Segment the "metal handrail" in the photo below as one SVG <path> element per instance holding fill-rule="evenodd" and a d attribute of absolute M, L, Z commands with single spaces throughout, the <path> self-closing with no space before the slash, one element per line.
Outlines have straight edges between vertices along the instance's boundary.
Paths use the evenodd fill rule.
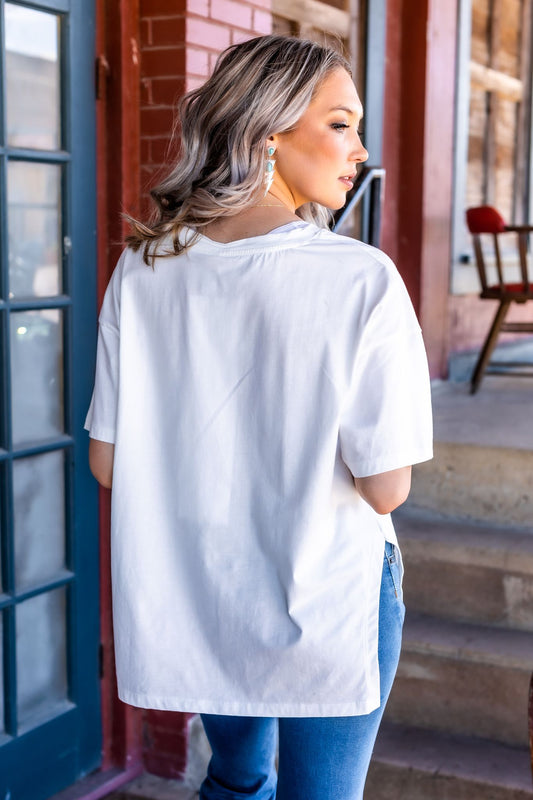
<path fill-rule="evenodd" d="M 378 247 L 380 241 L 381 219 L 381 207 L 382 189 L 386 172 L 384 168 L 367 166 L 363 168 L 357 177 L 353 188 L 349 194 L 347 203 L 335 218 L 333 230 L 339 233 L 357 206 L 368 196 L 370 201 L 363 210 L 362 231 L 361 240 Z"/>

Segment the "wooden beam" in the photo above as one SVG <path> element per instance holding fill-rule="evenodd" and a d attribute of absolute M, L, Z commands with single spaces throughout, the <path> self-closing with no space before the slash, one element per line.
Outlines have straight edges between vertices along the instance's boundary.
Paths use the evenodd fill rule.
<path fill-rule="evenodd" d="M 493 69 L 470 60 L 470 75 L 471 85 L 488 92 L 493 92 L 509 100 L 516 102 L 522 102 L 524 93 L 523 81 L 513 77 L 503 72 Z"/>
<path fill-rule="evenodd" d="M 513 208 L 512 219 L 516 222 L 527 222 L 529 218 L 529 198 L 530 188 L 529 184 L 531 128 L 532 62 L 532 0 L 523 0 L 520 24 L 520 75 L 523 85 L 523 98 L 530 101 L 520 102 L 517 111 L 517 132 L 514 162 L 515 174 L 515 191 L 513 195 Z"/>
<path fill-rule="evenodd" d="M 358 70 L 361 65 L 361 60 L 359 56 L 360 50 L 359 46 L 361 31 L 361 5 L 359 0 L 349 0 L 348 8 L 349 20 L 349 48 L 352 71 L 354 81 L 357 86 L 360 78 Z"/>
<path fill-rule="evenodd" d="M 484 146 L 484 199 L 487 204 L 494 205 L 496 201 L 496 176 L 498 141 L 498 125 L 500 97 L 497 92 L 485 90 L 486 112 Z M 500 55 L 502 4 L 502 0 L 489 0 L 488 39 L 488 54 L 489 58 L 488 67 L 496 72 L 500 71 Z"/>
<path fill-rule="evenodd" d="M 349 38 L 350 24 L 350 16 L 348 12 L 338 9 L 318 0 L 273 0 L 272 7 L 272 14 L 293 21 L 302 26 L 310 26 L 316 29 L 340 36 L 345 39 Z"/>
<path fill-rule="evenodd" d="M 495 69 L 499 68 L 501 45 L 502 12 L 503 0 L 489 0 L 488 40 L 489 50 L 489 66 Z"/>

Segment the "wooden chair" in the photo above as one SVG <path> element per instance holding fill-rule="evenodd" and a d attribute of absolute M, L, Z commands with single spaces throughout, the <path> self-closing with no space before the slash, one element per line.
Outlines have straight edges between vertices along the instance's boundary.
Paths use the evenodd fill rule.
<path fill-rule="evenodd" d="M 482 288 L 480 299 L 499 300 L 499 305 L 475 366 L 471 381 L 471 393 L 474 394 L 478 389 L 485 371 L 495 374 L 509 374 L 509 370 L 513 367 L 513 374 L 533 375 L 533 372 L 517 372 L 516 368 L 533 366 L 533 362 L 491 362 L 490 359 L 500 332 L 533 333 L 533 322 L 505 322 L 506 316 L 512 303 L 525 303 L 533 298 L 533 287 L 529 280 L 527 254 L 529 233 L 533 231 L 533 225 L 506 225 L 498 211 L 490 206 L 482 206 L 468 209 L 466 213 L 467 224 L 473 239 L 477 267 Z M 504 279 L 504 265 L 508 272 L 509 264 L 505 265 L 501 255 L 500 238 L 503 233 L 515 233 L 521 281 L 512 283 Z M 487 265 L 481 239 L 481 234 L 492 234 L 497 281 L 489 285 Z"/>

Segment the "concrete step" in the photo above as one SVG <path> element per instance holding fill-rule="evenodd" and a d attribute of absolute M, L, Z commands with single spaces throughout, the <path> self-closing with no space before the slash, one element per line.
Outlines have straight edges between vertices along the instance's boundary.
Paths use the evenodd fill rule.
<path fill-rule="evenodd" d="M 523 526 L 533 533 L 533 483 L 531 479 L 532 450 L 498 446 L 486 446 L 469 443 L 440 441 L 436 440 L 434 447 L 434 460 L 414 466 L 412 488 L 408 505 L 433 510 L 446 515 L 478 520 L 485 520 L 494 524 Z"/>
<path fill-rule="evenodd" d="M 532 800 L 533 794 L 529 751 L 478 739 L 454 738 L 432 731 L 399 727 L 384 723 L 380 731 L 368 777 L 364 796 L 365 800 Z"/>
<path fill-rule="evenodd" d="M 530 466 L 533 453 L 533 383 L 524 379 L 500 377 L 487 378 L 478 394 L 472 396 L 469 392 L 469 384 L 449 381 L 434 381 L 432 387 L 432 395 L 434 415 L 435 457 L 433 461 L 414 467 L 411 504 L 449 515 L 489 521 L 493 524 L 526 526 L 533 533 L 533 487 L 530 477 Z"/>
<path fill-rule="evenodd" d="M 524 747 L 528 746 L 528 695 L 533 659 L 533 635 L 527 632 L 493 628 L 449 621 L 428 616 L 407 613 L 402 652 L 396 679 L 386 711 L 387 718 L 392 722 L 417 727 L 430 728 L 456 734 L 479 737 Z"/>
<path fill-rule="evenodd" d="M 406 571 L 404 586 L 406 607 L 423 613 L 457 620 L 533 631 L 533 536 L 522 530 L 479 524 L 467 523 L 411 509 L 398 511 L 394 516 Z"/>

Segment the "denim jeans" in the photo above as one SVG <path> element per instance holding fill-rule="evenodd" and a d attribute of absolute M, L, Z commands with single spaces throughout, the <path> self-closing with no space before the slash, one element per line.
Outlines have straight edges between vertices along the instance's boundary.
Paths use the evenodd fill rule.
<path fill-rule="evenodd" d="M 381 706 L 368 715 L 345 717 L 297 718 L 267 718 L 202 715 L 205 730 L 213 751 L 206 778 L 200 790 L 200 800 L 238 800 L 248 798 L 258 800 L 361 800 L 374 743 L 396 671 L 401 647 L 401 635 L 405 611 L 401 591 L 401 570 L 398 551 L 391 543 L 386 543 L 383 573 L 380 595 L 378 656 L 380 669 Z M 279 763 L 277 773 L 275 766 L 276 744 L 279 735 Z"/>

